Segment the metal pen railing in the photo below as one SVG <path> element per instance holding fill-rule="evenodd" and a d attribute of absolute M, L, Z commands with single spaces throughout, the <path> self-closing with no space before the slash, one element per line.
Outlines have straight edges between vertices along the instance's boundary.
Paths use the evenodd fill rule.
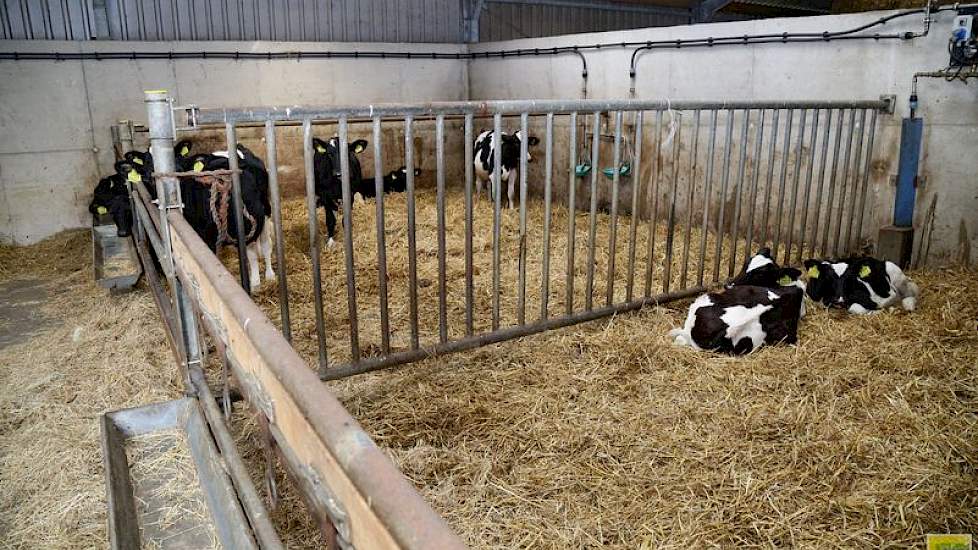
<path fill-rule="evenodd" d="M 267 166 L 276 171 L 276 126 L 301 123 L 309 254 L 320 378 L 334 379 L 494 343 L 694 295 L 729 278 L 755 249 L 766 245 L 786 264 L 799 264 L 806 251 L 840 256 L 856 251 L 862 238 L 878 112 L 890 109 L 889 99 L 858 101 L 690 101 L 584 100 L 469 102 L 351 106 L 226 109 L 179 108 L 178 131 L 224 125 L 228 151 L 236 149 L 236 125 L 265 125 Z M 344 297 L 323 284 L 312 139 L 313 123 L 336 125 L 341 167 L 343 263 L 344 281 L 346 311 L 332 307 Z M 490 201 L 474 200 L 474 120 L 489 121 L 493 157 L 518 170 L 518 209 L 511 215 L 503 209 L 501 162 L 492 165 Z M 374 208 L 353 209 L 350 134 L 372 136 Z M 289 299 L 279 184 L 270 172 L 279 282 L 278 297 L 283 333 L 295 337 Z M 407 200 L 384 198 L 383 169 L 403 164 L 381 144 L 384 129 L 402 134 Z M 418 186 L 413 169 L 426 160 L 416 156 L 416 137 L 434 142 L 434 193 Z M 376 295 L 357 288 L 357 267 L 376 268 Z M 543 164 L 530 164 L 529 134 L 542 131 Z M 435 236 L 433 263 L 417 237 L 420 229 Z M 407 274 L 389 268 L 391 252 L 406 253 Z M 476 245 L 477 222 L 491 223 L 491 242 Z M 516 153 L 504 148 L 504 137 L 517 128 L 523 137 Z M 404 240 L 389 237 L 391 219 L 403 220 Z M 355 230 L 354 216 L 372 212 L 376 220 Z M 453 134 L 465 142 L 460 155 L 448 152 Z M 358 239 L 366 233 L 373 234 L 371 246 L 357 246 Z M 435 126 L 431 134 L 418 130 L 419 119 Z M 562 254 L 564 274 L 550 270 Z M 431 267 L 436 276 L 433 284 L 420 271 Z M 454 223 L 448 216 L 460 207 L 464 215 Z M 394 295 L 406 285 L 407 304 Z M 602 157 L 611 161 L 611 172 L 600 169 Z M 534 301 L 539 301 L 538 314 L 527 313 Z M 591 134 L 578 127 L 588 118 Z M 460 256 L 465 268 L 453 271 Z M 465 174 L 455 181 L 449 173 Z"/>

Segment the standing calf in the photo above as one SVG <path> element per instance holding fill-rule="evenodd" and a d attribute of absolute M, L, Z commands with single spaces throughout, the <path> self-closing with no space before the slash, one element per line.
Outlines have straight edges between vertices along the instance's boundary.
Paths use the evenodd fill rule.
<path fill-rule="evenodd" d="M 482 186 L 484 181 L 490 182 L 490 200 L 494 195 L 494 189 L 498 182 L 494 182 L 492 177 L 494 171 L 495 143 L 492 131 L 483 130 L 476 139 L 474 146 L 474 164 L 477 193 L 481 195 Z M 510 209 L 514 208 L 514 201 L 515 187 L 520 158 L 522 136 L 520 130 L 511 135 L 501 133 L 502 146 L 501 144 L 502 161 L 500 167 L 500 179 L 508 181 L 508 204 Z M 538 138 L 532 136 L 527 139 L 528 146 L 536 146 L 539 142 Z M 532 156 L 528 149 L 527 156 L 527 163 L 532 162 Z"/>

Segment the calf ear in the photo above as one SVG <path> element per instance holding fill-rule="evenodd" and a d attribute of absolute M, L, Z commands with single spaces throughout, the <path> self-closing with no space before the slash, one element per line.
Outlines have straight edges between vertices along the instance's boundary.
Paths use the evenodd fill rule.
<path fill-rule="evenodd" d="M 368 145 L 368 141 L 363 139 L 359 139 L 350 144 L 350 150 L 356 154 L 360 153 L 366 149 Z"/>
<path fill-rule="evenodd" d="M 530 136 L 527 141 L 528 145 L 531 146 L 535 146 L 539 144 L 539 140 L 538 138 L 534 136 Z"/>
<path fill-rule="evenodd" d="M 192 142 L 188 140 L 182 140 L 176 145 L 174 149 L 178 157 L 182 158 L 186 158 L 190 156 L 192 146 Z"/>
<path fill-rule="evenodd" d="M 780 276 L 778 280 L 778 284 L 782 286 L 786 286 L 790 285 L 801 277 L 802 272 L 800 270 L 793 268 L 782 268 L 780 272 Z"/>
<path fill-rule="evenodd" d="M 759 255 L 764 256 L 768 258 L 771 258 L 771 250 L 768 246 L 763 248 L 759 249 L 755 255 Z"/>
<path fill-rule="evenodd" d="M 808 259 L 803 262 L 803 264 L 807 270 L 808 277 L 811 279 L 818 278 L 820 273 L 819 266 L 822 262 L 818 260 L 812 259 Z"/>
<path fill-rule="evenodd" d="M 327 153 L 327 143 L 319 138 L 313 138 L 312 142 L 314 150 L 319 153 Z"/>

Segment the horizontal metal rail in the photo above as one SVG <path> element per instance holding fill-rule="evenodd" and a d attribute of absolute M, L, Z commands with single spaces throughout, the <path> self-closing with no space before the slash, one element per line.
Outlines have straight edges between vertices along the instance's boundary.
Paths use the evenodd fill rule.
<path fill-rule="evenodd" d="M 191 106 L 185 108 L 186 116 L 177 120 L 177 124 L 189 128 L 204 124 L 214 124 L 275 121 L 299 121 L 309 119 L 334 119 L 358 117 L 369 119 L 374 117 L 395 118 L 444 115 L 487 114 L 519 115 L 525 112 L 554 113 L 655 110 L 695 110 L 790 109 L 865 109 L 890 110 L 892 103 L 890 97 L 871 100 L 847 101 L 790 101 L 768 100 L 694 101 L 606 99 L 572 100 L 518 100 L 409 103 L 394 103 L 370 105 L 334 106 L 296 106 L 229 108 L 199 108 Z"/>

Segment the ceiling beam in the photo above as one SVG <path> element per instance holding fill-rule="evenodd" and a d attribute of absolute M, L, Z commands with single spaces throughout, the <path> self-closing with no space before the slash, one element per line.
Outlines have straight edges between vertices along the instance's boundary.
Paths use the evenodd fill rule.
<path fill-rule="evenodd" d="M 695 22 L 699 23 L 711 21 L 715 14 L 717 12 L 725 7 L 733 1 L 731 0 L 701 0 L 693 9 L 693 15 Z"/>
<path fill-rule="evenodd" d="M 691 10 L 684 8 L 643 4 L 630 4 L 603 2 L 599 0 L 485 0 L 489 3 L 552 6 L 600 10 L 606 11 L 650 14 L 685 17 L 691 17 Z"/>

